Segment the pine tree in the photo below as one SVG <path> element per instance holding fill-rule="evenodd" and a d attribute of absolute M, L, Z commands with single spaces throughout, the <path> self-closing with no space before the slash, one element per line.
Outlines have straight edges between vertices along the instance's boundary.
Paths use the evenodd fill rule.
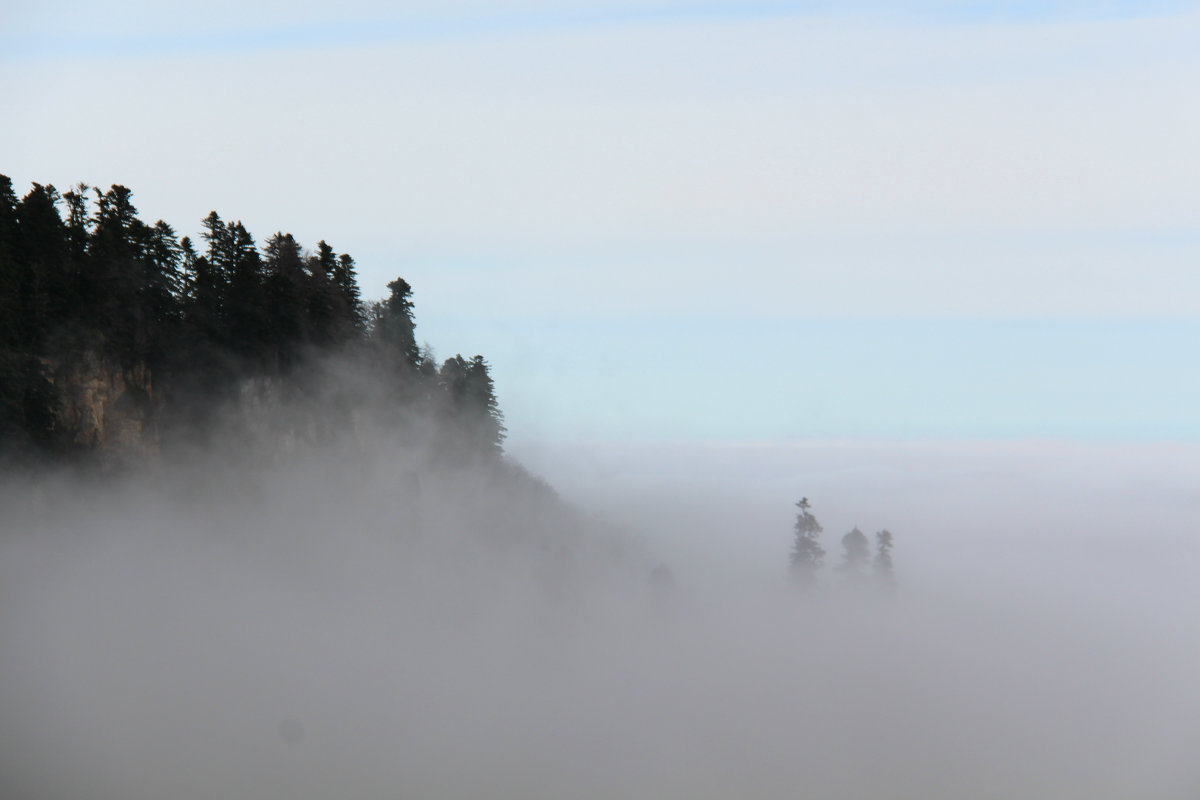
<path fill-rule="evenodd" d="M 66 221 L 71 258 L 78 262 L 82 261 L 86 252 L 90 236 L 92 221 L 88 206 L 88 193 L 92 187 L 81 182 L 63 195 L 67 208 L 68 216 Z"/>
<path fill-rule="evenodd" d="M 334 271 L 337 265 L 337 257 L 332 248 L 323 240 L 319 240 L 316 253 L 307 258 L 309 278 L 307 289 L 307 312 L 312 333 L 312 341 L 319 346 L 328 346 L 338 340 L 341 327 L 341 295 L 333 280 Z"/>
<path fill-rule="evenodd" d="M 815 581 L 816 572 L 821 566 L 825 551 L 819 543 L 819 534 L 824 530 L 810 511 L 810 504 L 805 496 L 795 504 L 799 510 L 794 526 L 794 544 L 791 556 L 791 572 L 795 579 L 801 582 L 808 583 Z"/>
<path fill-rule="evenodd" d="M 291 367 L 298 359 L 301 346 L 308 334 L 305 301 L 306 278 L 300 245 L 291 234 L 277 232 L 267 242 L 264 248 L 266 272 L 265 289 L 267 300 L 267 320 L 277 367 L 283 370 Z"/>
<path fill-rule="evenodd" d="M 477 454 L 495 454 L 501 451 L 506 432 L 502 415 L 494 391 L 494 384 L 489 372 L 489 366 L 484 358 L 478 355 L 469 360 L 458 354 L 444 362 L 439 374 L 439 380 L 447 400 L 448 424 L 457 431 L 468 451 Z"/>
<path fill-rule="evenodd" d="M 362 305 L 362 300 L 357 277 L 354 271 L 354 260 L 347 252 L 337 256 L 337 264 L 334 268 L 334 284 L 341 297 L 341 315 L 342 325 L 348 329 L 343 331 L 343 337 L 350 338 L 359 337 L 366 326 L 366 319 Z"/>
<path fill-rule="evenodd" d="M 420 352 L 415 338 L 414 305 L 411 300 L 412 289 L 404 279 L 398 278 L 387 285 L 390 296 L 374 308 L 373 330 L 374 338 L 384 351 L 385 357 L 392 365 L 406 371 L 418 368 L 420 361 Z"/>
<path fill-rule="evenodd" d="M 0 175 L 0 442 L 12 442 L 24 439 L 25 425 L 23 406 L 25 387 L 23 377 L 21 346 L 23 337 L 19 293 L 22 280 L 21 269 L 17 261 L 18 238 L 17 201 L 9 176 Z"/>
<path fill-rule="evenodd" d="M 96 297 L 101 296 L 102 292 L 98 285 L 98 279 L 91 267 L 88 251 L 94 223 L 89 206 L 90 185 L 81 182 L 63 195 L 67 211 L 66 226 L 67 250 L 65 263 L 66 283 L 65 289 L 57 304 L 61 329 L 74 333 L 91 317 Z"/>
<path fill-rule="evenodd" d="M 850 579 L 855 579 L 861 576 L 870 559 L 870 548 L 868 539 L 856 525 L 849 533 L 842 537 L 843 553 L 843 559 L 838 569 Z"/>
<path fill-rule="evenodd" d="M 141 303 L 145 272 L 143 257 L 150 237 L 148 227 L 137 218 L 137 210 L 132 203 L 132 192 L 124 186 L 112 185 L 107 193 L 96 189 L 97 207 L 88 248 L 88 270 L 91 275 L 94 314 L 92 318 L 93 327 L 104 336 L 107 351 L 125 363 L 144 359 L 148 342 L 144 309 Z"/>
<path fill-rule="evenodd" d="M 243 358 L 256 365 L 272 359 L 274 354 L 264 313 L 266 306 L 265 278 L 262 260 L 253 238 L 240 221 L 226 224 L 229 256 L 228 286 L 225 303 L 227 334 L 233 350 Z"/>
<path fill-rule="evenodd" d="M 494 382 L 490 375 L 490 367 L 481 355 L 475 355 L 467 365 L 466 377 L 468 385 L 470 412 L 474 419 L 476 441 L 481 450 L 500 452 L 507 430 L 503 423 L 503 417 L 494 390 Z"/>
<path fill-rule="evenodd" d="M 180 336 L 182 285 L 181 269 L 184 257 L 184 252 L 171 226 L 160 219 L 150 230 L 144 261 L 145 274 L 140 291 L 142 304 L 145 311 L 149 342 L 148 359 L 152 368 L 165 365 Z"/>
<path fill-rule="evenodd" d="M 17 338 L 20 347 L 29 354 L 43 355 L 47 351 L 49 335 L 60 319 L 56 302 L 66 291 L 65 269 L 66 263 L 66 232 L 57 207 L 60 198 L 53 186 L 34 183 L 32 190 L 15 205 L 16 226 L 13 259 L 15 284 Z"/>
<path fill-rule="evenodd" d="M 877 545 L 873 566 L 876 577 L 881 581 L 889 584 L 894 581 L 893 564 L 891 553 L 894 539 L 893 535 L 889 530 L 885 529 L 875 534 Z"/>
<path fill-rule="evenodd" d="M 15 349 L 22 338 L 19 322 L 21 313 L 18 298 L 21 282 L 21 270 L 17 263 L 19 245 L 18 240 L 17 199 L 12 189 L 12 182 L 8 176 L 0 175 L 0 352 Z"/>

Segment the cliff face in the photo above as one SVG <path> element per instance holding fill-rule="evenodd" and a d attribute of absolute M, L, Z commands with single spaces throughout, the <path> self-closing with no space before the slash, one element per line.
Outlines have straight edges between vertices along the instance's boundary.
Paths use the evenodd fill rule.
<path fill-rule="evenodd" d="M 86 353 L 65 361 L 47 364 L 51 382 L 59 393 L 56 426 L 73 445 L 94 450 L 105 457 L 126 458 L 143 458 L 158 453 L 158 438 L 154 423 L 154 397 L 150 372 L 143 364 L 125 368 L 95 353 Z"/>

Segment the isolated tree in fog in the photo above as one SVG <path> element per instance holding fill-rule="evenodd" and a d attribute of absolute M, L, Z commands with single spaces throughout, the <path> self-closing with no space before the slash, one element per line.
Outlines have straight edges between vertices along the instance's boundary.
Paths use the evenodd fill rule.
<path fill-rule="evenodd" d="M 856 525 L 849 533 L 842 537 L 843 553 L 843 559 L 838 569 L 851 577 L 861 576 L 871 558 L 869 540 Z"/>
<path fill-rule="evenodd" d="M 875 534 L 877 546 L 873 564 L 876 577 L 887 583 L 893 582 L 893 565 L 891 553 L 893 542 L 893 535 L 889 530 L 885 529 Z"/>
<path fill-rule="evenodd" d="M 795 504 L 799 510 L 794 526 L 794 545 L 791 557 L 791 572 L 797 580 L 805 582 L 812 581 L 815 577 L 816 570 L 820 568 L 825 551 L 820 544 L 818 538 L 823 528 L 810 511 L 810 504 L 805 496 Z"/>

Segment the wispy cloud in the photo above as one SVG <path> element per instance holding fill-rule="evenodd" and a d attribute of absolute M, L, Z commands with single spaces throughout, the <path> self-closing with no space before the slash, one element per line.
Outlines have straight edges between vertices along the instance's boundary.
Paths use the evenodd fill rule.
<path fill-rule="evenodd" d="M 270 0 L 244 4 L 221 0 L 197 8 L 166 6 L 155 8 L 134 0 L 83 5 L 69 2 L 40 4 L 9 15 L 7 30 L 0 34 L 0 57 L 11 59 L 123 57 L 145 58 L 192 53 L 250 52 L 385 43 L 420 43 L 595 28 L 749 20 L 810 16 L 867 16 L 906 24 L 984 24 L 1141 18 L 1186 13 L 1197 5 L 1183 0 L 1115 1 L 1101 4 L 1073 2 L 913 2 L 900 5 L 863 0 L 843 4 L 824 0 L 761 0 L 757 2 L 606 2 L 599 0 L 550 4 L 536 0 L 510 4 L 498 13 L 494 4 L 472 2 L 442 3 L 412 2 L 398 6 L 368 0 L 339 7 L 338 15 L 308 2 L 284 7 Z"/>

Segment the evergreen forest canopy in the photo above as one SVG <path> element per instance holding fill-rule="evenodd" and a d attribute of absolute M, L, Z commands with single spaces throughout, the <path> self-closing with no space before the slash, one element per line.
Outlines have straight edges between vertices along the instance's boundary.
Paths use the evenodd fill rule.
<path fill-rule="evenodd" d="M 329 357 L 364 368 L 374 396 L 384 395 L 391 414 L 434 421 L 447 452 L 484 457 L 500 453 L 505 431 L 486 360 L 457 355 L 437 366 L 429 349 L 416 344 L 411 286 L 400 277 L 388 284 L 389 296 L 381 302 L 363 303 L 352 258 L 320 240 L 310 253 L 290 233 L 276 232 L 260 247 L 241 222 L 226 222 L 214 210 L 203 220 L 199 243 L 160 220 L 150 225 L 139 219 L 129 188 L 115 184 L 106 192 L 80 184 L 64 193 L 37 183 L 19 200 L 8 177 L 0 175 L 0 450 L 8 457 L 64 458 L 94 451 L 105 445 L 73 409 L 99 375 L 120 375 L 121 407 L 107 409 L 108 414 L 135 414 L 146 436 L 156 441 L 203 434 L 214 425 L 219 411 L 257 386 L 293 398 L 312 393 Z M 320 415 L 348 417 L 362 398 L 346 391 L 332 403 L 322 396 Z"/>

